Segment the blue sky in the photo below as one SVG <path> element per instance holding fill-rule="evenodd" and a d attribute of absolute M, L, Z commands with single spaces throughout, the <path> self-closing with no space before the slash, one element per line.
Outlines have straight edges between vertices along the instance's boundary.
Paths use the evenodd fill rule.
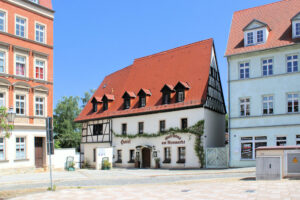
<path fill-rule="evenodd" d="M 134 59 L 209 38 L 214 38 L 225 99 L 227 103 L 227 62 L 224 56 L 233 12 L 244 9 L 274 2 L 274 0 L 213 0 L 207 1 L 199 0 L 111 0 L 52 0 L 55 12 L 54 34 L 54 106 L 64 96 L 83 96 L 84 92 L 98 87 L 106 75 L 132 64 Z"/>

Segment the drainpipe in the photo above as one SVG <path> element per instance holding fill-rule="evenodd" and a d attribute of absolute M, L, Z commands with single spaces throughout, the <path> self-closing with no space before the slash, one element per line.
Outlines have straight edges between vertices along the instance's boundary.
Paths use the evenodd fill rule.
<path fill-rule="evenodd" d="M 228 167 L 230 167 L 231 155 L 231 111 L 230 98 L 231 100 L 230 95 L 230 63 L 229 61 L 230 57 L 227 57 L 228 69 L 228 140 L 229 150 Z"/>

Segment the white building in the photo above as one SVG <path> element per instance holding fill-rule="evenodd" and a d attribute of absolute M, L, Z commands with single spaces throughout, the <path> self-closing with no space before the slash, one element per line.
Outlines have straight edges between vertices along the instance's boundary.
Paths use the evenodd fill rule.
<path fill-rule="evenodd" d="M 286 0 L 262 6 L 239 11 L 234 13 L 226 53 L 228 64 L 229 122 L 230 146 L 230 167 L 236 167 L 255 166 L 255 149 L 260 146 L 300 145 L 300 116 L 299 109 L 300 87 L 300 70 L 299 66 L 300 52 L 300 46 L 299 42 L 300 34 L 300 0 Z"/>
<path fill-rule="evenodd" d="M 113 147 L 113 165 L 120 167 L 136 167 L 151 168 L 156 167 L 157 157 L 162 168 L 198 168 L 202 165 L 195 149 L 195 145 L 206 147 L 224 147 L 225 117 L 226 111 L 225 107 L 216 57 L 212 38 L 199 42 L 145 57 L 136 59 L 132 65 L 114 73 L 106 77 L 89 102 L 75 121 L 83 124 L 81 150 L 84 154 L 84 160 L 96 167 L 97 148 Z M 187 130 L 204 119 L 204 133 L 202 137 Z M 176 132 L 170 133 L 170 128 L 175 128 Z M 200 137 L 203 142 L 198 144 Z"/>

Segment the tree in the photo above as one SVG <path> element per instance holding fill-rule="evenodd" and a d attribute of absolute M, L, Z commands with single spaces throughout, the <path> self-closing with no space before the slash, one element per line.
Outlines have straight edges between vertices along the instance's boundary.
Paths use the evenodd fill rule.
<path fill-rule="evenodd" d="M 82 104 L 82 108 L 84 108 L 86 104 L 87 104 L 91 97 L 95 92 L 97 90 L 93 89 L 89 89 L 91 90 L 84 93 L 84 97 L 81 98 Z"/>
<path fill-rule="evenodd" d="M 74 120 L 80 113 L 79 102 L 79 97 L 75 97 L 71 96 L 69 97 L 63 97 L 61 101 L 59 101 L 54 111 L 53 123 L 55 136 L 54 137 L 56 141 L 56 147 L 67 148 L 77 148 L 80 146 L 81 136 L 81 124 L 75 123 Z"/>
<path fill-rule="evenodd" d="M 12 132 L 12 131 L 14 127 L 13 125 L 9 124 L 7 117 L 8 116 L 6 107 L 1 106 L 0 109 L 0 136 L 3 135 L 8 138 L 11 136 Z"/>

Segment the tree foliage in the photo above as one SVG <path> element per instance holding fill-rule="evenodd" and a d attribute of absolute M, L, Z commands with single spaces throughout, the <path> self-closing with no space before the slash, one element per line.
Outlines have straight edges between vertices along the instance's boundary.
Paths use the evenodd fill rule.
<path fill-rule="evenodd" d="M 7 119 L 7 111 L 6 107 L 1 106 L 0 109 L 0 136 L 3 135 L 8 138 L 11 136 L 13 128 L 14 128 L 14 126 L 10 124 L 9 123 Z"/>
<path fill-rule="evenodd" d="M 81 106 L 83 109 L 88 102 L 94 93 L 95 91 L 95 89 L 89 89 L 91 90 L 84 93 L 84 97 L 81 98 L 82 104 L 82 106 Z"/>
<path fill-rule="evenodd" d="M 74 120 L 80 113 L 79 102 L 79 97 L 75 97 L 71 96 L 69 97 L 64 97 L 59 101 L 54 110 L 53 124 L 54 128 L 55 137 L 54 137 L 56 141 L 56 147 L 67 148 L 78 148 L 80 144 L 81 138 L 81 124 L 75 123 Z"/>

